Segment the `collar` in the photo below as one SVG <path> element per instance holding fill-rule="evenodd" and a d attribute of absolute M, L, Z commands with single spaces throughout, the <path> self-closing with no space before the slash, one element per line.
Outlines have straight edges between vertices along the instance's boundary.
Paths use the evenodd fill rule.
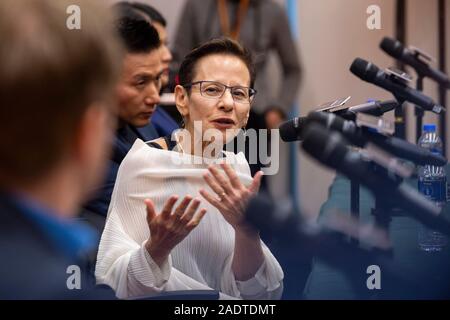
<path fill-rule="evenodd" d="M 16 194 L 11 196 L 12 201 L 18 209 L 48 237 L 52 246 L 58 250 L 64 255 L 69 258 L 74 259 L 80 258 L 82 255 L 87 254 L 96 248 L 99 239 L 96 231 L 87 225 L 75 219 L 66 218 L 62 218 L 53 210 L 22 194 L 20 195 Z"/>

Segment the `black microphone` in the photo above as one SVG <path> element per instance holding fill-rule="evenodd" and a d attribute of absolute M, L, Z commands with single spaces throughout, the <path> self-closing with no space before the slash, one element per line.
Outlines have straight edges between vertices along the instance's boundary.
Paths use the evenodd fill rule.
<path fill-rule="evenodd" d="M 317 122 L 323 125 L 329 129 L 338 131 L 353 144 L 359 147 L 363 147 L 369 142 L 371 142 L 387 151 L 397 157 L 409 160 L 419 165 L 431 165 L 442 166 L 447 164 L 447 159 L 439 154 L 435 154 L 425 149 L 401 139 L 395 137 L 391 137 L 380 134 L 367 128 L 360 128 L 352 121 L 345 120 L 335 115 L 322 112 L 312 112 L 307 118 L 307 122 Z"/>
<path fill-rule="evenodd" d="M 436 69 L 432 68 L 425 62 L 421 60 L 416 53 L 409 49 L 404 47 L 402 43 L 397 40 L 388 37 L 384 37 L 380 44 L 380 48 L 388 54 L 393 57 L 399 60 L 415 69 L 418 75 L 432 79 L 447 88 L 450 88 L 450 80 L 448 76 L 444 73 Z"/>
<path fill-rule="evenodd" d="M 343 108 L 341 107 L 336 109 L 324 110 L 323 111 L 328 113 L 332 113 L 338 115 L 343 118 L 349 120 L 355 120 L 358 113 L 362 113 L 374 116 L 381 116 L 385 113 L 394 109 L 399 106 L 398 102 L 395 100 L 380 101 L 379 100 L 373 101 L 358 105 Z"/>
<path fill-rule="evenodd" d="M 286 121 L 282 123 L 279 127 L 279 131 L 281 139 L 286 142 L 300 141 L 303 140 L 303 129 L 306 124 L 307 118 L 308 117 L 296 117 L 294 118 Z"/>
<path fill-rule="evenodd" d="M 374 101 L 358 105 L 345 108 L 340 108 L 335 110 L 327 111 L 325 112 L 332 113 L 340 115 L 339 116 L 348 120 L 356 120 L 356 114 L 360 112 L 376 116 L 380 116 L 387 112 L 392 110 L 396 108 L 398 104 L 396 100 L 388 100 L 386 101 Z M 304 125 L 307 117 L 296 117 L 292 119 L 284 122 L 279 126 L 280 134 L 281 139 L 286 142 L 290 142 L 295 141 L 302 140 L 301 135 L 301 129 Z"/>
<path fill-rule="evenodd" d="M 380 170 L 373 172 L 373 162 L 363 158 L 359 152 L 353 151 L 347 147 L 348 141 L 339 133 L 335 131 L 329 131 L 323 126 L 317 123 L 310 123 L 305 130 L 302 148 L 309 154 L 325 165 L 338 171 L 345 175 L 351 179 L 357 181 L 371 190 L 376 196 L 379 199 L 393 207 L 398 206 L 405 210 L 403 211 L 412 216 L 430 228 L 440 231 L 450 236 L 450 221 L 441 214 L 441 209 L 436 206 L 417 191 L 405 183 L 399 183 L 399 180 L 388 172 L 384 172 Z"/>
<path fill-rule="evenodd" d="M 299 258 L 313 256 L 329 266 L 338 270 L 346 276 L 359 298 L 368 298 L 371 294 L 364 284 L 366 280 L 366 275 L 360 271 L 373 264 L 380 266 L 384 276 L 388 279 L 386 283 L 392 284 L 392 290 L 393 297 L 402 297 L 419 298 L 418 292 L 422 298 L 430 295 L 429 290 L 423 290 L 424 286 L 417 277 L 411 277 L 413 273 L 409 266 L 402 266 L 396 263 L 387 254 L 390 249 L 389 240 L 386 247 L 385 241 L 379 234 L 372 232 L 362 232 L 361 226 L 357 225 L 348 217 L 346 224 L 351 224 L 358 229 L 356 238 L 369 246 L 356 246 L 347 240 L 347 236 L 354 237 L 347 231 L 329 225 L 309 223 L 303 219 L 300 213 L 287 208 L 282 204 L 271 201 L 269 197 L 258 195 L 250 200 L 245 215 L 247 222 L 263 233 L 273 236 L 285 249 L 294 248 Z M 371 250 L 372 246 L 379 250 Z M 346 218 L 340 216 L 340 220 Z"/>
<path fill-rule="evenodd" d="M 442 106 L 437 104 L 429 97 L 416 90 L 409 87 L 405 84 L 394 80 L 387 74 L 375 65 L 367 61 L 360 58 L 356 58 L 351 65 L 350 70 L 354 75 L 367 82 L 372 83 L 390 92 L 399 100 L 408 101 L 426 110 L 427 110 L 438 114 L 446 110 Z"/>
<path fill-rule="evenodd" d="M 359 112 L 375 116 L 381 116 L 385 113 L 394 109 L 399 105 L 397 101 L 395 100 L 389 100 L 385 101 L 373 101 L 358 105 L 349 107 L 346 111 L 349 112 L 354 113 L 354 114 Z M 335 113 L 341 116 L 343 116 L 338 112 Z"/>

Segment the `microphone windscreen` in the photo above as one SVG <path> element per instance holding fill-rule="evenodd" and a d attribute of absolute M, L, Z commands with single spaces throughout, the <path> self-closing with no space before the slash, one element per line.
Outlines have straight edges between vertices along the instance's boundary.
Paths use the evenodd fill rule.
<path fill-rule="evenodd" d="M 360 58 L 356 58 L 353 62 L 350 68 L 351 72 L 362 80 L 370 82 L 374 80 L 376 76 L 379 69 L 376 66 L 369 62 L 365 60 Z"/>
<path fill-rule="evenodd" d="M 303 132 L 306 121 L 307 120 L 303 117 L 296 117 L 296 118 L 283 122 L 279 127 L 279 131 L 281 139 L 286 142 L 299 141 L 303 140 Z"/>
<path fill-rule="evenodd" d="M 324 164 L 333 168 L 339 168 L 340 163 L 345 157 L 348 150 L 346 146 L 348 144 L 344 138 L 337 132 L 328 130 L 323 126 L 316 123 L 311 123 L 305 128 L 304 139 L 301 147 L 309 154 Z"/>
<path fill-rule="evenodd" d="M 388 37 L 384 37 L 380 44 L 380 48 L 391 56 L 397 59 L 401 59 L 402 57 L 403 51 L 404 49 L 402 44 L 398 41 L 394 39 Z"/>
<path fill-rule="evenodd" d="M 290 243 L 301 235 L 301 230 L 298 229 L 303 225 L 301 215 L 299 212 L 295 212 L 294 208 L 287 202 L 277 203 L 272 200 L 266 194 L 262 193 L 254 197 L 250 200 L 245 213 L 246 221 L 252 226 L 258 230 L 263 234 L 269 236 L 276 236 L 278 240 Z"/>
<path fill-rule="evenodd" d="M 329 129 L 340 131 L 344 128 L 346 122 L 343 118 L 332 113 L 318 112 L 312 112 L 307 116 L 308 123 L 311 122 L 316 122 L 321 124 Z"/>

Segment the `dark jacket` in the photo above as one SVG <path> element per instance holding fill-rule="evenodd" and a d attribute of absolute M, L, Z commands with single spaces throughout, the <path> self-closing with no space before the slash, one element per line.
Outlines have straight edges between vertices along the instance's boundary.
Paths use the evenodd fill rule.
<path fill-rule="evenodd" d="M 147 126 L 139 129 L 127 125 L 117 130 L 115 139 L 113 152 L 108 163 L 108 169 L 106 178 L 99 188 L 94 192 L 95 197 L 84 206 L 87 211 L 101 216 L 106 217 L 115 183 L 117 174 L 121 163 L 137 138 L 138 138 L 144 141 L 149 141 L 160 137 L 152 125 Z"/>
<path fill-rule="evenodd" d="M 64 224 L 59 227 L 54 227 L 60 223 L 49 214 L 45 219 L 35 219 L 8 194 L 0 193 L 0 299 L 115 299 L 114 293 L 110 288 L 96 287 L 89 264 L 89 252 L 74 250 L 73 242 L 67 241 L 68 239 L 77 240 L 77 236 L 83 235 L 76 233 L 77 228 L 67 226 L 67 231 Z M 80 270 L 80 279 L 81 289 L 69 289 L 66 282 L 72 283 L 69 278 L 73 273 L 67 273 L 69 266 L 78 266 Z M 71 250 L 77 254 L 67 254 Z"/>

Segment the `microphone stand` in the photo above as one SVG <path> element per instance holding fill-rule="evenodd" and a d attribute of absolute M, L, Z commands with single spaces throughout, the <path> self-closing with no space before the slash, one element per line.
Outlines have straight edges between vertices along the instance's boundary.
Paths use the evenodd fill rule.
<path fill-rule="evenodd" d="M 393 93 L 393 94 L 398 102 L 398 106 L 394 109 L 395 119 L 395 136 L 401 139 L 406 140 L 405 120 L 404 107 L 406 100 L 405 98 L 398 94 Z M 403 86 L 407 86 L 410 79 L 409 75 L 405 74 L 399 74 L 392 70 L 389 71 L 391 72 L 390 79 L 393 81 Z"/>
<path fill-rule="evenodd" d="M 416 105 L 415 107 L 416 123 L 416 143 L 420 137 L 422 133 L 423 118 L 424 114 L 424 110 L 420 107 Z M 419 74 L 416 83 L 416 89 L 419 91 L 423 91 L 423 75 Z"/>
<path fill-rule="evenodd" d="M 393 211 L 396 207 L 384 199 L 390 195 L 385 195 L 381 189 L 380 192 L 373 192 L 375 199 L 375 206 L 372 210 L 372 214 L 375 218 L 375 224 L 382 229 L 386 230 L 389 236 L 391 220 L 392 222 Z M 387 169 L 383 167 L 373 164 L 372 169 L 373 172 L 378 173 L 385 175 L 389 173 Z M 392 257 L 393 253 L 392 251 L 385 251 L 384 254 L 388 256 Z M 397 183 L 400 184 L 402 183 L 403 179 L 397 176 Z"/>
<path fill-rule="evenodd" d="M 394 136 L 404 140 L 406 136 L 405 131 L 404 112 L 404 108 L 403 108 L 405 101 L 405 99 L 395 96 L 396 100 L 398 101 L 398 105 L 395 109 L 394 111 L 395 119 L 395 132 Z"/>
<path fill-rule="evenodd" d="M 308 256 L 313 255 L 329 266 L 340 271 L 346 278 L 359 299 L 390 298 L 414 299 L 435 297 L 434 288 L 428 288 L 426 283 L 420 278 L 416 278 L 409 266 L 405 267 L 392 260 L 392 256 L 383 252 L 392 250 L 375 247 L 370 248 L 356 246 L 344 239 L 349 235 L 345 232 L 321 225 L 310 224 L 304 221 L 300 213 L 292 211 L 281 206 L 277 206 L 270 200 L 263 196 L 259 196 L 251 200 L 245 214 L 247 221 L 262 232 L 277 235 L 278 240 L 287 248 L 292 248 Z M 383 273 L 383 281 L 391 289 L 381 291 L 377 290 L 369 290 L 367 286 L 367 274 L 363 272 L 371 265 L 378 265 Z"/>
<path fill-rule="evenodd" d="M 357 219 L 359 219 L 360 215 L 360 183 L 356 180 L 351 178 L 350 183 L 351 192 L 350 197 L 350 209 L 351 215 Z M 358 239 L 352 237 L 351 241 L 354 245 L 358 245 L 359 243 Z"/>

